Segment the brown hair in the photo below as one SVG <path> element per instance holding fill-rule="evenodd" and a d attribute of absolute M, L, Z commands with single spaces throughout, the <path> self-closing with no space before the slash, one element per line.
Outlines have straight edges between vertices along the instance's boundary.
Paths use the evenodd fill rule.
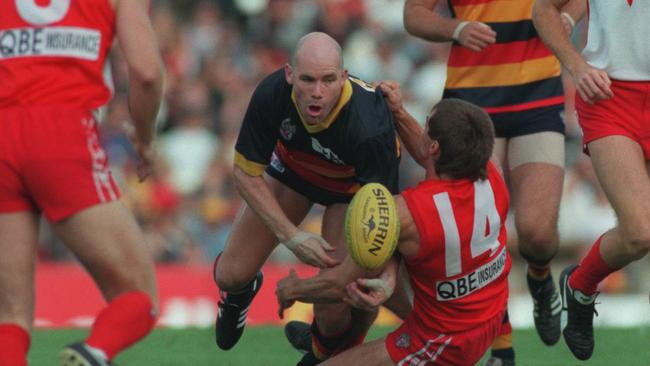
<path fill-rule="evenodd" d="M 472 180 L 483 179 L 487 178 L 487 164 L 492 154 L 494 143 L 494 129 L 489 115 L 481 108 L 471 103 L 458 99 L 451 98 L 442 100 L 435 106 L 432 115 L 428 118 L 429 138 L 438 141 L 440 148 L 440 153 L 435 163 L 436 173 L 441 174 L 446 174 L 455 179 L 468 179 Z"/>

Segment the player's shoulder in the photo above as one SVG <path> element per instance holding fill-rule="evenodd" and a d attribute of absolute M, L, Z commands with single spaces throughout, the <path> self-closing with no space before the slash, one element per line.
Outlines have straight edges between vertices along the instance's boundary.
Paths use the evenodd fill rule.
<path fill-rule="evenodd" d="M 360 137 L 370 139 L 377 136 L 388 134 L 394 134 L 395 127 L 392 115 L 381 92 L 371 84 L 353 76 L 349 76 L 349 81 L 352 87 L 351 108 L 351 118 L 354 118 L 355 129 L 359 132 Z"/>
<path fill-rule="evenodd" d="M 269 103 L 276 103 L 283 98 L 290 98 L 291 91 L 291 87 L 286 80 L 283 68 L 280 68 L 265 77 L 257 86 L 254 93 L 254 99 L 258 101 L 265 101 Z"/>

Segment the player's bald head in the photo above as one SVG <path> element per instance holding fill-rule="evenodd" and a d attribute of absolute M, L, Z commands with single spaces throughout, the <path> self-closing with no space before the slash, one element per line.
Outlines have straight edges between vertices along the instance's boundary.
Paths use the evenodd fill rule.
<path fill-rule="evenodd" d="M 315 60 L 332 65 L 336 65 L 339 69 L 343 69 L 343 61 L 341 48 L 337 41 L 325 33 L 319 32 L 312 32 L 302 37 L 297 44 L 291 59 L 291 63 L 294 67 L 298 67 L 300 63 L 308 59 Z"/>

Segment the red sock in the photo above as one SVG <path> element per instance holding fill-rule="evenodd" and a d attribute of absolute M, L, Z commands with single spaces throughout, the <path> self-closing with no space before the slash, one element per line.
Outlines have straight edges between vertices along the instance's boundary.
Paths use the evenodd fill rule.
<path fill-rule="evenodd" d="M 102 350 L 110 360 L 118 353 L 144 337 L 150 332 L 155 323 L 155 314 L 153 314 L 153 306 L 148 294 L 140 291 L 132 291 L 123 294 L 113 299 L 99 314 L 93 325 L 89 336 L 86 342 L 89 346 Z"/>
<path fill-rule="evenodd" d="M 28 332 L 23 328 L 15 324 L 4 323 L 0 325 L 0 365 L 5 366 L 28 366 L 26 357 L 30 344 L 30 337 Z"/>
<path fill-rule="evenodd" d="M 569 284 L 572 289 L 576 289 L 588 296 L 592 295 L 596 293 L 598 284 L 610 274 L 616 270 L 611 268 L 603 259 L 601 255 L 600 250 L 602 235 L 595 243 L 576 269 L 569 278 Z"/>

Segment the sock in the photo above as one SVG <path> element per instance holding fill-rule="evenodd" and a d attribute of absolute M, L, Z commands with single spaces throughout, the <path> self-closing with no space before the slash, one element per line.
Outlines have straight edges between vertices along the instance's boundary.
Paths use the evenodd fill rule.
<path fill-rule="evenodd" d="M 311 326 L 312 334 L 312 350 L 315 356 L 320 360 L 325 360 L 339 352 L 346 342 L 346 336 L 349 332 L 351 328 L 351 323 L 346 326 L 341 332 L 327 336 L 324 336 L 321 332 L 316 322 L 316 319 L 314 319 Z"/>
<path fill-rule="evenodd" d="M 532 263 L 528 263 L 528 277 L 536 281 L 542 281 L 548 277 L 549 277 L 550 271 L 550 264 L 547 264 L 542 266 L 535 264 Z"/>
<path fill-rule="evenodd" d="M 509 320 L 509 315 L 507 311 L 506 311 L 499 334 L 497 336 L 494 340 L 491 346 L 491 356 L 499 358 L 505 360 L 515 360 L 515 354 L 512 343 L 512 328 L 511 324 Z"/>
<path fill-rule="evenodd" d="M 110 361 L 118 353 L 144 337 L 150 332 L 154 325 L 156 320 L 153 311 L 153 305 L 148 294 L 140 291 L 130 291 L 115 298 L 99 313 L 91 329 L 90 334 L 85 344 L 104 352 Z"/>
<path fill-rule="evenodd" d="M 530 276 L 527 277 L 527 282 L 530 289 L 531 293 L 535 294 L 539 294 L 540 289 L 544 287 L 550 282 L 552 282 L 552 277 L 549 275 L 542 279 L 538 280 Z M 552 288 L 552 283 L 551 286 Z"/>
<path fill-rule="evenodd" d="M 315 318 L 312 324 L 312 351 L 317 358 L 321 360 L 325 360 L 346 350 L 361 344 L 363 343 L 367 334 L 367 329 L 362 330 L 350 323 L 344 330 L 336 334 L 328 336 L 324 336 L 321 332 L 316 323 Z"/>
<path fill-rule="evenodd" d="M 580 264 L 570 276 L 569 279 L 569 284 L 572 289 L 581 291 L 585 295 L 590 296 L 596 293 L 597 291 L 598 284 L 611 273 L 616 270 L 611 268 L 603 259 L 600 252 L 600 248 L 602 235 L 595 243 L 587 254 L 582 260 Z"/>
<path fill-rule="evenodd" d="M 30 345 L 30 335 L 25 329 L 15 324 L 5 323 L 0 323 L 0 365 L 7 366 L 27 366 L 27 355 Z"/>

